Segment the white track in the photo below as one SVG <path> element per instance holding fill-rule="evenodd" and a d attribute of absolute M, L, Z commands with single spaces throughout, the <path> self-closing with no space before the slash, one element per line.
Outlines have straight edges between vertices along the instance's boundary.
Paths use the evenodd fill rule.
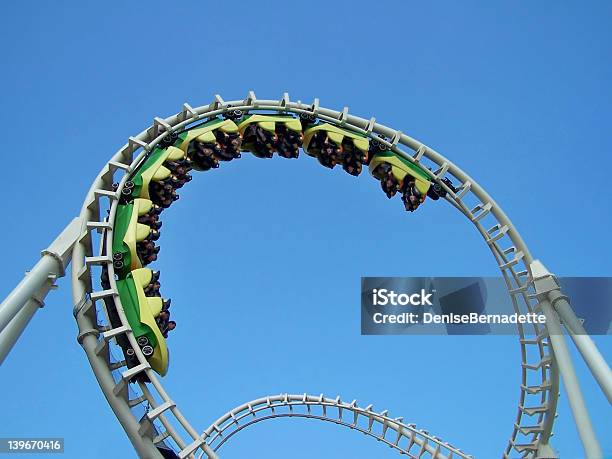
<path fill-rule="evenodd" d="M 523 313 L 540 311 L 538 301 L 535 297 L 530 265 L 534 259 L 514 226 L 494 200 L 471 178 L 448 159 L 414 139 L 375 122 L 350 115 L 347 108 L 340 112 L 320 107 L 317 99 L 311 104 L 290 101 L 286 93 L 281 100 L 257 100 L 251 91 L 245 100 L 225 102 L 218 95 L 211 104 L 195 108 L 185 104 L 181 112 L 165 119 L 156 118 L 151 126 L 129 140 L 104 167 L 94 182 L 86 198 L 80 216 L 83 223 L 80 237 L 73 251 L 72 275 L 75 315 L 79 328 L 78 340 L 83 347 L 102 390 L 140 457 L 160 457 L 153 442 L 171 438 L 180 450 L 179 457 L 192 457 L 197 451 L 210 457 L 217 457 L 214 451 L 235 433 L 253 422 L 237 425 L 232 417 L 254 415 L 262 408 L 273 409 L 273 414 L 258 414 L 263 418 L 290 416 L 332 421 L 361 431 L 413 457 L 469 457 L 457 449 L 397 419 L 335 400 L 309 396 L 279 396 L 260 399 L 232 410 L 202 434 L 190 424 L 167 393 L 137 346 L 126 318 L 116 289 L 112 260 L 108 253 L 95 254 L 94 249 L 99 234 L 106 235 L 107 247 L 111 247 L 114 219 L 121 191 L 128 176 L 159 141 L 171 131 L 183 130 L 201 119 L 222 114 L 231 108 L 250 112 L 311 113 L 319 119 L 370 136 L 381 135 L 388 139 L 384 143 L 397 154 L 432 171 L 430 176 L 448 192 L 446 200 L 462 213 L 481 235 L 490 249 L 505 280 L 516 312 Z M 502 453 L 502 457 L 535 457 L 539 446 L 548 444 L 555 416 L 559 386 L 559 376 L 545 328 L 536 324 L 518 324 L 518 343 L 521 349 L 522 369 L 517 414 L 512 423 L 509 441 Z M 397 437 L 392 439 L 324 414 L 313 415 L 310 411 L 315 406 L 340 409 L 381 425 L 385 432 L 395 431 Z M 112 362 L 109 342 L 118 334 L 126 334 L 141 364 L 128 370 L 124 362 Z M 145 426 L 135 416 L 131 408 L 146 403 L 151 407 L 146 416 L 156 424 L 161 433 L 153 440 L 145 434 Z M 100 324 L 107 322 L 102 312 L 105 298 L 113 300 L 123 325 L 115 330 Z M 130 399 L 127 381 L 138 372 L 145 372 L 152 383 L 140 384 L 141 394 Z M 110 290 L 96 291 L 92 287 L 99 284 L 99 272 L 93 267 L 107 265 L 111 282 Z M 398 443 L 406 437 L 420 448 L 416 453 Z M 294 409 L 306 407 L 306 413 L 280 414 L 279 408 Z M 448 176 L 458 187 L 456 194 L 440 180 Z M 119 189 L 113 190 L 113 182 L 119 182 Z M 111 210 L 108 219 L 104 209 Z"/>
<path fill-rule="evenodd" d="M 277 396 L 258 399 L 242 405 L 225 414 L 203 432 L 208 444 L 217 452 L 231 437 L 245 428 L 265 420 L 281 418 L 303 418 L 329 422 L 358 431 L 383 443 L 412 459 L 429 458 L 435 459 L 464 458 L 472 458 L 460 450 L 423 430 L 418 430 L 414 424 L 404 424 L 402 418 L 391 418 L 386 411 L 374 412 L 372 404 L 362 409 L 354 399 L 351 403 L 341 401 L 339 397 L 332 399 L 321 396 L 281 394 Z"/>

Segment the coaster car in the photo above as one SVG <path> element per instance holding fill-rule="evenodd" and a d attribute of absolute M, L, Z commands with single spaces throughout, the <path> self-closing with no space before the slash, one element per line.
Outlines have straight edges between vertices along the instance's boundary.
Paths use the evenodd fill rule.
<path fill-rule="evenodd" d="M 403 158 L 391 151 L 385 150 L 374 155 L 369 164 L 369 170 L 374 177 L 381 181 L 381 186 L 388 198 L 392 197 L 399 191 L 402 195 L 402 200 L 407 211 L 415 211 L 428 195 L 433 195 L 433 191 L 430 192 L 432 185 L 429 175 L 420 167 Z M 435 199 L 441 197 L 437 193 Z M 439 186 L 435 190 L 442 190 Z"/>
<path fill-rule="evenodd" d="M 243 140 L 241 150 L 248 151 L 260 158 L 271 158 L 275 152 L 280 156 L 286 158 L 297 158 L 299 155 L 299 149 L 302 145 L 302 124 L 299 119 L 289 115 L 258 115 L 245 116 L 237 127 Z"/>
<path fill-rule="evenodd" d="M 125 277 L 132 270 L 143 267 L 143 263 L 138 254 L 139 249 L 138 245 L 146 241 L 159 238 L 159 232 L 153 229 L 149 226 L 138 222 L 139 219 L 146 218 L 152 214 L 155 210 L 152 201 L 145 199 L 136 199 L 131 203 L 118 205 L 115 220 L 115 224 L 113 233 L 112 254 L 115 273 L 121 278 Z"/>
<path fill-rule="evenodd" d="M 356 176 L 360 174 L 362 169 L 362 165 L 367 163 L 368 158 L 369 140 L 366 136 L 326 123 L 311 125 L 304 130 L 304 149 L 307 154 L 317 158 L 321 165 L 329 168 L 333 168 L 338 164 L 342 164 L 344 170 L 350 174 Z"/>
<path fill-rule="evenodd" d="M 122 191 L 123 203 L 135 198 L 141 198 L 153 201 L 156 205 L 167 207 L 175 200 L 175 189 L 191 179 L 188 173 L 190 166 L 186 160 L 184 151 L 174 146 L 170 146 L 166 148 L 155 148 L 136 171 L 124 187 Z"/>
<path fill-rule="evenodd" d="M 242 140 L 238 131 L 238 127 L 234 121 L 230 119 L 214 119 L 181 133 L 178 137 L 177 143 L 179 147 L 187 156 L 193 168 L 200 171 L 205 171 L 219 166 L 219 161 L 228 161 L 240 157 L 240 148 Z"/>
<path fill-rule="evenodd" d="M 130 272 L 124 279 L 117 281 L 117 288 L 123 309 L 138 345 L 154 371 L 163 376 L 167 373 L 169 361 L 169 354 L 166 342 L 155 320 L 162 310 L 164 300 L 160 297 L 149 297 L 145 295 L 144 288 L 148 286 L 153 279 L 153 272 L 149 269 L 141 268 Z M 128 364 L 134 360 L 134 351 L 131 347 L 124 350 Z"/>

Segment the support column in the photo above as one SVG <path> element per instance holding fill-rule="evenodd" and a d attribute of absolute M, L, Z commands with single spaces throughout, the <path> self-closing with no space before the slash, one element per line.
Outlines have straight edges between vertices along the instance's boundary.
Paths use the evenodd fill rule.
<path fill-rule="evenodd" d="M 553 307 L 560 317 L 575 345 L 581 354 L 591 372 L 610 403 L 612 404 L 612 371 L 591 338 L 587 333 L 579 319 L 577 318 L 568 301 L 567 297 L 561 294 L 560 289 L 549 291 L 549 296 Z"/>
<path fill-rule="evenodd" d="M 595 435 L 590 417 L 587 409 L 584 400 L 569 351 L 567 347 L 559 319 L 549 300 L 548 293 L 557 285 L 553 277 L 540 262 L 536 260 L 532 263 L 531 267 L 535 288 L 535 292 L 538 297 L 542 311 L 546 318 L 546 325 L 553 353 L 561 374 L 576 426 L 584 448 L 587 459 L 601 459 L 603 455 L 600 445 Z"/>
<path fill-rule="evenodd" d="M 60 262 L 52 256 L 47 254 L 42 257 L 32 269 L 32 270 L 26 273 L 24 278 L 2 303 L 0 306 L 0 333 L 9 324 L 17 314 L 36 294 L 46 283 L 54 281 L 63 275 L 64 269 Z"/>
<path fill-rule="evenodd" d="M 70 262 L 72 248 L 77 240 L 80 228 L 80 219 L 75 218 L 62 232 L 48 248 L 41 253 L 42 257 L 32 269 L 0 305 L 0 362 L 4 359 L 38 308 L 33 306 L 32 302 L 41 304 L 57 278 L 64 276 L 66 265 Z"/>
<path fill-rule="evenodd" d="M 37 295 L 28 301 L 22 309 L 21 309 L 0 334 L 0 365 L 2 364 L 7 356 L 22 333 L 29 323 L 31 319 L 38 309 L 45 304 L 37 299 L 45 296 L 51 287 L 51 285 L 47 288 L 43 287 Z"/>

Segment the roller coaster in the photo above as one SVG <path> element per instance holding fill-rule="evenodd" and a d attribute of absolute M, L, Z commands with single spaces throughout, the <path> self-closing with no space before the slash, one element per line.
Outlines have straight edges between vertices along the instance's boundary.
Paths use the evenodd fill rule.
<path fill-rule="evenodd" d="M 561 322 L 607 397 L 612 402 L 612 372 L 572 310 L 554 275 L 534 258 L 511 221 L 493 199 L 473 179 L 441 154 L 399 131 L 353 115 L 345 108 L 340 112 L 320 107 L 318 98 L 311 103 L 292 102 L 286 92 L 280 100 L 260 100 L 250 91 L 246 99 L 226 102 L 218 95 L 210 104 L 194 109 L 186 103 L 178 114 L 164 119 L 156 117 L 152 125 L 132 138 L 106 164 L 92 184 L 79 214 L 43 254 L 41 260 L 0 306 L 0 362 L 6 356 L 53 285 L 71 261 L 74 313 L 79 329 L 78 339 L 104 394 L 140 458 L 219 458 L 219 449 L 243 429 L 262 421 L 283 417 L 315 419 L 354 429 L 412 458 L 450 459 L 472 457 L 446 441 L 373 407 L 318 395 L 282 394 L 254 400 L 232 409 L 204 430 L 195 430 L 159 381 L 169 369 L 169 345 L 175 324 L 171 319 L 171 300 L 161 295 L 161 273 L 147 267 L 158 260 L 163 211 L 180 198 L 178 191 L 197 173 L 208 173 L 248 153 L 260 158 L 298 158 L 301 150 L 329 169 L 339 166 L 350 175 L 359 176 L 366 167 L 389 199 L 398 195 L 406 212 L 444 200 L 465 216 L 486 242 L 503 276 L 516 313 L 544 313 L 547 324 L 517 324 L 522 363 L 518 407 L 502 457 L 541 458 L 557 457 L 550 444 L 562 376 L 586 457 L 595 458 L 603 456 L 587 411 L 563 333 Z M 137 407 L 148 406 L 145 416 L 137 416 Z M 120 348 L 119 358 L 112 352 L 113 346 Z"/>

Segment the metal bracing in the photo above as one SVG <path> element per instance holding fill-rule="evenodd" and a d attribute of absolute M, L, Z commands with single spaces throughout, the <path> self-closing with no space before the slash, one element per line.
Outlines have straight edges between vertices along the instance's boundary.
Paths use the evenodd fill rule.
<path fill-rule="evenodd" d="M 551 308 L 536 294 L 532 269 L 533 257 L 512 223 L 494 200 L 469 176 L 445 157 L 405 134 L 377 123 L 374 118 L 367 120 L 349 114 L 348 107 L 340 112 L 322 108 L 316 98 L 312 104 L 291 101 L 285 92 L 280 100 L 258 100 L 251 90 L 246 99 L 227 102 L 217 95 L 210 105 L 194 108 L 185 103 L 180 113 L 164 119 L 156 118 L 151 126 L 129 140 L 106 164 L 93 183 L 84 202 L 77 226 L 77 241 L 72 252 L 73 261 L 72 274 L 74 312 L 79 328 L 78 340 L 83 347 L 102 390 L 140 457 L 161 457 L 154 445 L 155 441 L 172 440 L 179 450 L 179 457 L 193 457 L 197 451 L 211 458 L 218 457 L 205 438 L 193 428 L 166 392 L 137 345 L 125 316 L 115 284 L 113 263 L 108 253 L 93 254 L 96 233 L 110 245 L 118 199 L 129 174 L 166 135 L 182 130 L 203 119 L 237 109 L 247 112 L 270 112 L 314 115 L 318 119 L 374 138 L 402 157 L 425 168 L 430 168 L 429 176 L 449 193 L 445 199 L 472 223 L 491 251 L 504 278 L 516 312 L 523 313 L 542 310 L 555 321 L 557 316 L 554 308 L 564 316 L 565 325 L 575 332 L 571 309 L 558 299 L 552 299 Z M 546 329 L 536 324 L 518 324 L 522 371 L 517 414 L 503 457 L 551 457 L 552 453 L 549 443 L 554 421 L 559 387 L 559 368 L 557 347 Z M 609 375 L 603 371 L 605 363 L 592 342 L 573 337 L 601 386 L 607 392 Z M 124 334 L 135 351 L 140 365 L 127 369 L 124 361 L 111 361 L 109 348 L 114 338 Z M 8 298 L 10 308 L 5 309 L 5 303 L 0 308 L 0 318 L 8 324 L 32 295 Z M 103 324 L 105 318 L 97 312 L 105 309 L 105 300 L 113 303 L 123 325 L 114 329 Z M 130 379 L 140 373 L 145 373 L 151 383 L 140 383 L 142 395 L 131 399 L 127 389 Z M 99 284 L 96 269 L 107 266 L 111 285 L 109 289 L 97 290 Z M 144 403 L 150 406 L 145 422 L 136 417 L 131 409 Z M 23 312 L 16 323 L 14 331 L 27 324 L 29 312 Z M 460 185 L 455 193 L 441 180 L 447 177 Z M 152 421 L 161 431 L 154 440 L 148 435 Z M 44 269 L 30 278 L 41 282 L 49 278 L 38 274 L 49 270 L 46 260 Z M 15 335 L 12 331 L 9 339 L 0 334 L 0 342 L 10 342 Z M 399 426 L 396 420 L 387 420 L 388 429 L 392 424 Z M 380 413 L 372 418 L 376 422 L 384 417 Z M 113 188 L 113 182 L 118 182 L 118 188 Z M 178 431 L 186 432 L 185 439 Z M 594 451 L 585 444 L 586 451 Z"/>

